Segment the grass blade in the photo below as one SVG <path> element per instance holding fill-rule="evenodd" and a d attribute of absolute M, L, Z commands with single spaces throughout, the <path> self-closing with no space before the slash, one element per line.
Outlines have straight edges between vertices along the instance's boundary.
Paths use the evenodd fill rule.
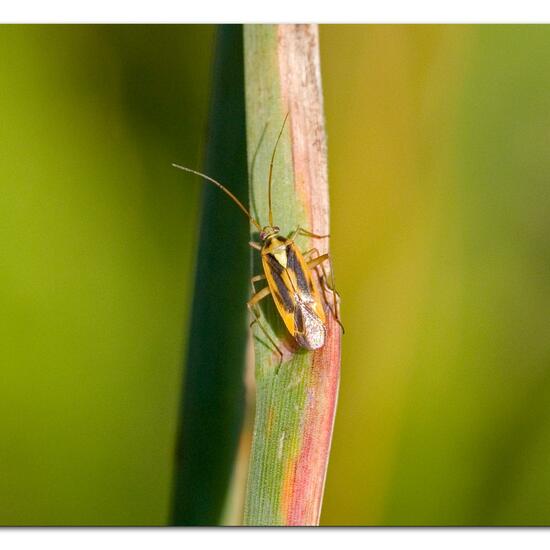
<path fill-rule="evenodd" d="M 274 169 L 274 221 L 286 235 L 299 225 L 318 234 L 328 234 L 329 215 L 325 133 L 319 64 L 317 27 L 313 25 L 246 25 L 244 31 L 245 79 L 250 198 L 251 209 L 262 225 L 268 222 L 267 174 L 273 146 L 285 115 L 289 112 L 289 123 L 281 139 Z M 296 350 L 285 355 L 285 360 L 277 373 L 278 357 L 259 328 L 254 331 L 257 392 L 257 405 L 245 508 L 245 523 L 249 525 L 318 525 L 338 391 L 340 360 L 340 330 L 332 315 L 327 313 L 328 331 L 325 347 L 315 352 Z M 277 314 L 271 299 L 267 298 L 262 305 L 263 316 L 273 339 L 286 349 L 294 346 Z M 316 246 L 322 254 L 328 250 L 328 240 L 298 239 L 302 251 Z M 256 257 L 255 273 L 262 272 Z"/>

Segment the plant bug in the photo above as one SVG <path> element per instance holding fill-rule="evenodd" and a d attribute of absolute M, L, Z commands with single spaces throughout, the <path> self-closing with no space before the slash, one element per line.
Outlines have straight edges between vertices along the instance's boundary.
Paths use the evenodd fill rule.
<path fill-rule="evenodd" d="M 315 350 L 324 346 L 326 335 L 326 318 L 320 294 L 314 282 L 312 270 L 321 267 L 322 294 L 326 302 L 326 288 L 333 293 L 333 313 L 338 324 L 343 328 L 339 318 L 339 312 L 332 274 L 332 267 L 329 253 L 321 254 L 315 247 L 302 254 L 295 242 L 296 235 L 302 235 L 317 238 L 328 238 L 330 235 L 318 235 L 299 227 L 287 237 L 279 236 L 280 228 L 274 225 L 272 207 L 272 179 L 275 154 L 289 114 L 287 114 L 278 135 L 271 157 L 268 182 L 268 225 L 261 226 L 239 199 L 218 181 L 200 172 L 174 163 L 174 167 L 199 176 L 217 186 L 232 199 L 258 230 L 261 243 L 249 242 L 250 246 L 260 252 L 264 274 L 251 277 L 251 285 L 254 293 L 246 305 L 254 317 L 250 326 L 257 323 L 279 354 L 282 362 L 283 354 L 262 323 L 257 308 L 258 303 L 266 297 L 271 295 L 284 324 L 299 346 L 308 350 Z M 329 286 L 326 272 L 322 264 L 329 261 L 331 277 L 331 285 Z M 256 292 L 255 283 L 266 280 L 268 286 Z"/>

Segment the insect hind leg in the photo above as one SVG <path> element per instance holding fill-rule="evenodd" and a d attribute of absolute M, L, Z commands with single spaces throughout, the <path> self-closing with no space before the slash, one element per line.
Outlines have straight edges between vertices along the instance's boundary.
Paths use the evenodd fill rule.
<path fill-rule="evenodd" d="M 327 303 L 326 289 L 330 290 L 333 296 L 333 307 L 332 312 L 343 333 L 345 333 L 345 330 L 340 318 L 340 313 L 339 302 L 340 296 L 336 289 L 334 279 L 332 264 L 330 256 L 328 253 L 322 255 L 321 256 L 317 248 L 312 248 L 304 254 L 305 259 L 309 257 L 315 252 L 318 256 L 306 260 L 308 267 L 313 269 L 320 267 L 322 271 L 322 286 L 323 294 Z M 330 283 L 324 264 L 328 260 L 330 272 Z"/>
<path fill-rule="evenodd" d="M 275 372 L 276 376 L 283 361 L 283 353 L 278 346 L 262 323 L 261 318 L 257 310 L 257 304 L 264 298 L 271 294 L 269 287 L 265 287 L 254 294 L 247 303 L 247 307 L 255 319 L 250 323 L 249 328 L 256 324 L 260 327 L 263 332 L 279 355 L 279 362 Z M 254 290 L 254 283 L 265 278 L 265 276 L 260 275 L 252 278 L 251 283 Z"/>

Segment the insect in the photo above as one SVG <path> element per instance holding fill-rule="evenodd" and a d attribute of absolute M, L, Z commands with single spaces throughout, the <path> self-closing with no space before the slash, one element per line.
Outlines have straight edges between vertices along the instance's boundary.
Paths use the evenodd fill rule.
<path fill-rule="evenodd" d="M 320 293 L 315 284 L 312 271 L 319 266 L 322 270 L 322 293 L 326 302 L 326 288 L 333 293 L 333 313 L 338 324 L 343 328 L 339 318 L 339 313 L 332 274 L 332 268 L 329 254 L 320 254 L 316 247 L 302 253 L 295 242 L 297 236 L 302 235 L 320 239 L 330 235 L 318 235 L 299 227 L 287 237 L 280 236 L 280 228 L 274 224 L 272 206 L 272 179 L 275 154 L 289 114 L 286 115 L 272 152 L 268 182 L 268 225 L 262 226 L 250 213 L 238 198 L 219 182 L 204 174 L 177 164 L 172 166 L 199 176 L 217 186 L 233 200 L 258 230 L 261 243 L 249 242 L 250 246 L 260 252 L 264 274 L 251 277 L 253 294 L 246 305 L 254 317 L 251 326 L 257 323 L 279 354 L 282 363 L 283 354 L 262 323 L 257 307 L 260 301 L 271 295 L 284 324 L 299 346 L 309 350 L 315 350 L 324 346 L 326 335 L 326 319 Z M 328 261 L 330 266 L 331 280 L 330 287 L 323 263 Z M 255 284 L 265 280 L 268 286 L 256 292 Z"/>

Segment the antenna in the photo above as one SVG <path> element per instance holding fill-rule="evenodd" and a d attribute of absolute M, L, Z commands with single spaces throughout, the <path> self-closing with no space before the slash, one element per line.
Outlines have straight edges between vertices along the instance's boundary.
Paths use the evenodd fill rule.
<path fill-rule="evenodd" d="M 212 183 L 218 187 L 230 197 L 245 214 L 257 229 L 261 231 L 262 229 L 259 223 L 251 216 L 249 212 L 239 200 L 239 199 L 224 186 L 220 183 L 214 179 L 202 173 L 186 167 L 173 163 L 172 162 L 172 166 L 179 169 L 199 176 L 208 181 Z"/>
<path fill-rule="evenodd" d="M 269 216 L 269 224 L 272 228 L 273 224 L 272 205 L 272 175 L 275 155 L 279 141 L 283 132 L 289 113 L 288 111 L 285 117 L 281 128 L 276 141 L 272 155 L 269 172 L 268 189 L 268 194 Z"/>

